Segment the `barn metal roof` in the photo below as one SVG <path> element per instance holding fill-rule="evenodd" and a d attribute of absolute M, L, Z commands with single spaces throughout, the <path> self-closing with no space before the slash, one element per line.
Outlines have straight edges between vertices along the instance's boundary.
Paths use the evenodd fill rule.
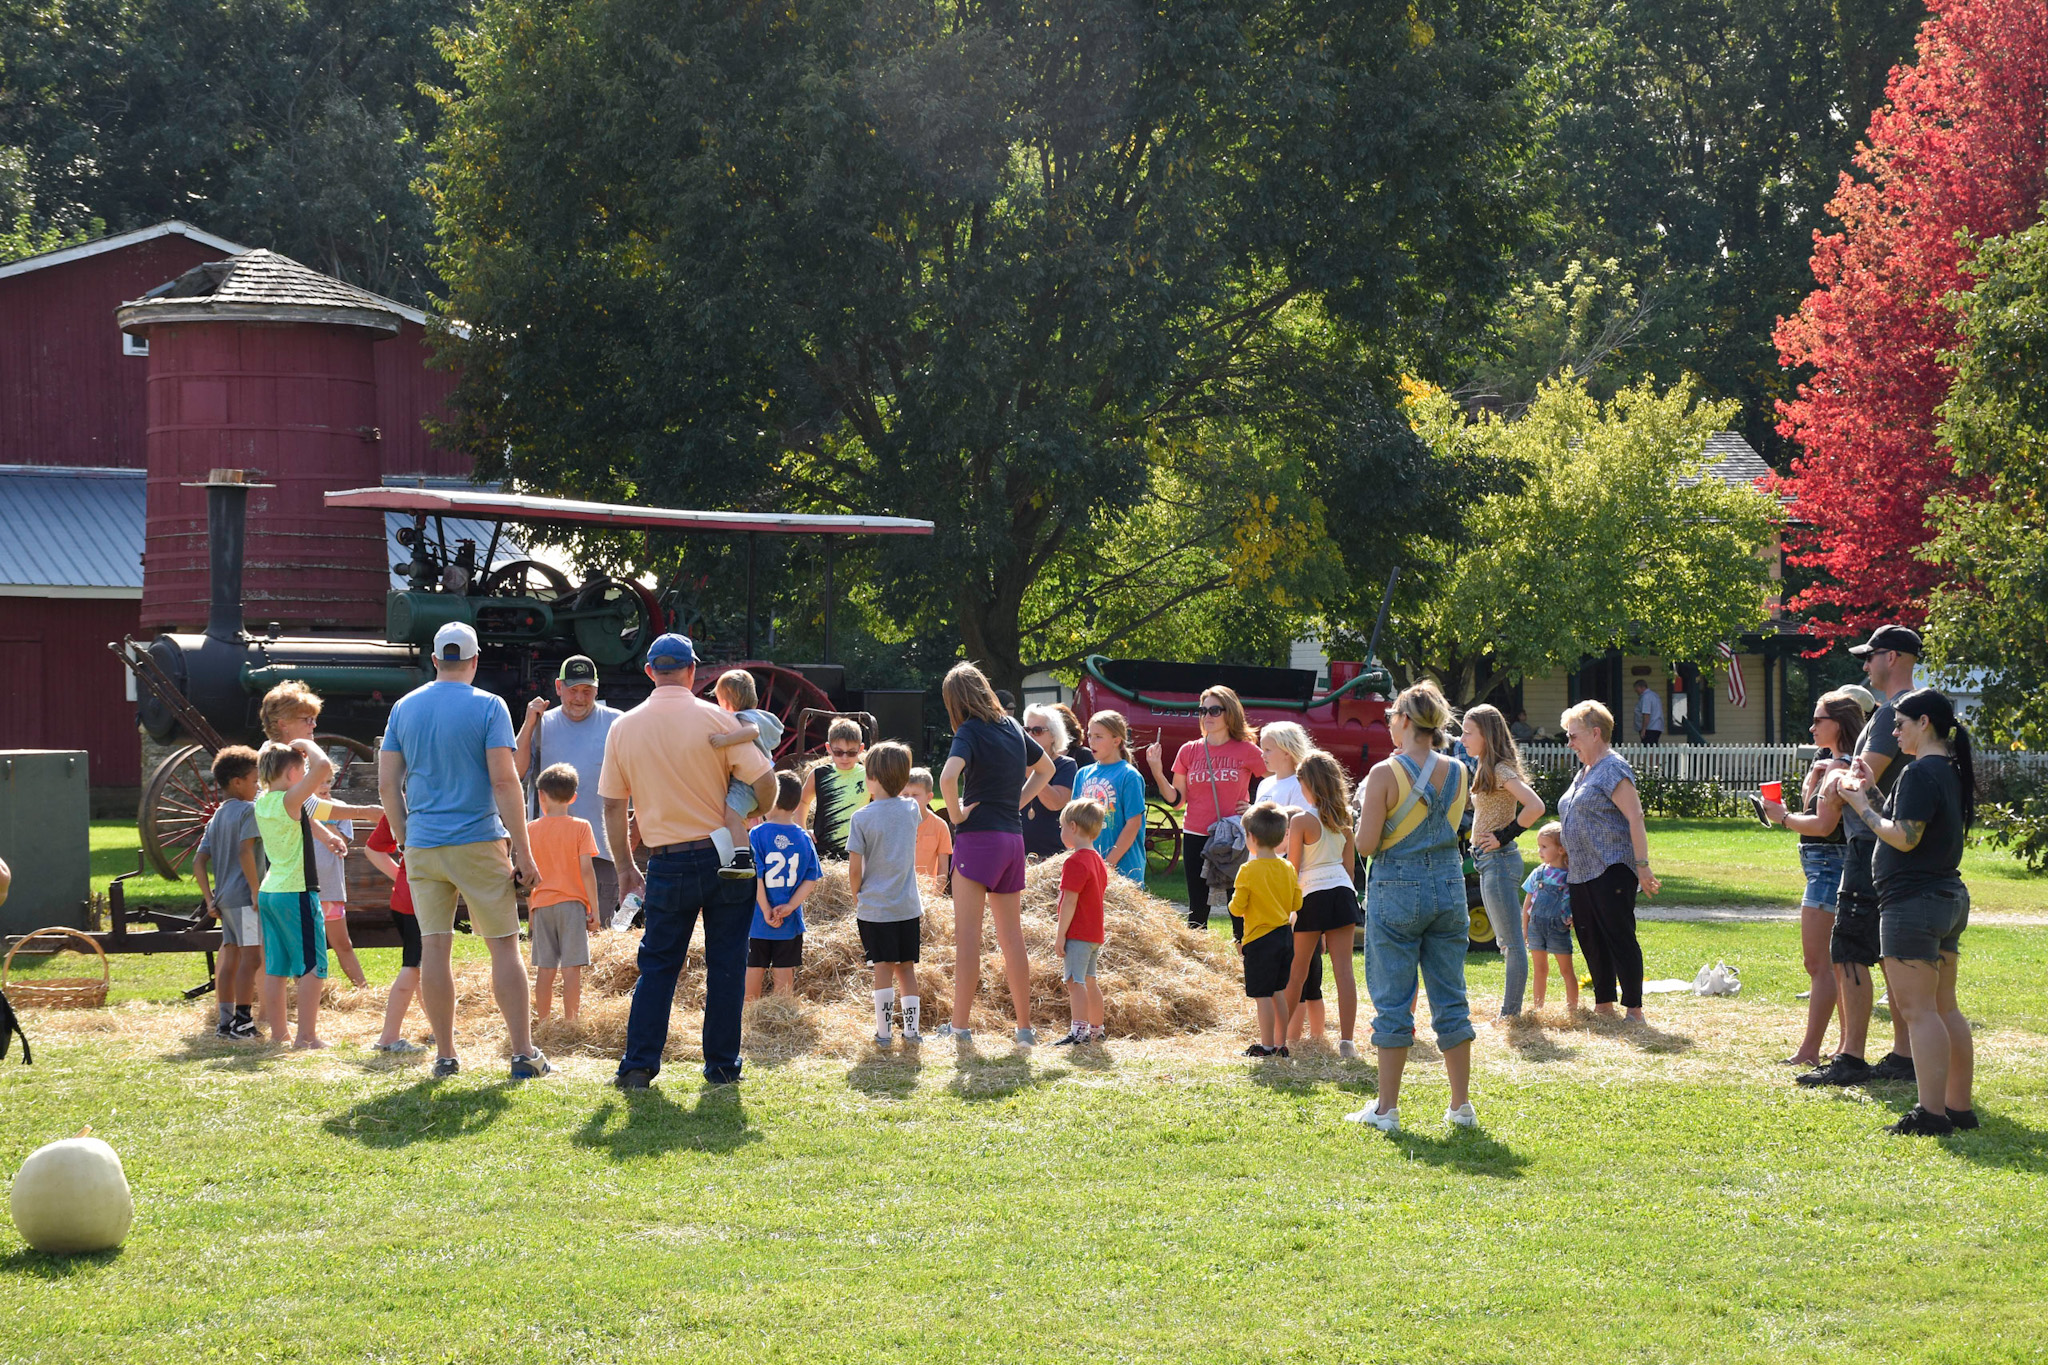
<path fill-rule="evenodd" d="M 934 523 L 906 518 L 845 515 L 747 513 L 669 509 L 577 501 L 480 490 L 432 488 L 379 487 L 326 492 L 325 505 L 481 518 L 715 533 L 932 535 Z"/>
<path fill-rule="evenodd" d="M 1722 431 L 1711 434 L 1704 444 L 1702 455 L 1709 463 L 1703 472 L 1731 485 L 1750 486 L 1773 472 L 1768 464 L 1740 434 L 1732 431 Z M 1682 484 L 1695 483 L 1695 478 L 1680 479 Z"/>
<path fill-rule="evenodd" d="M 142 469 L 0 465 L 0 596 L 108 598 L 140 598 L 142 586 L 141 556 L 144 542 L 146 474 Z"/>
<path fill-rule="evenodd" d="M 229 255 L 237 255 L 247 252 L 248 248 L 178 220 L 167 220 L 148 227 L 122 232 L 24 257 L 0 266 L 0 279 L 51 267 L 121 249 L 166 236 L 180 236 Z"/>

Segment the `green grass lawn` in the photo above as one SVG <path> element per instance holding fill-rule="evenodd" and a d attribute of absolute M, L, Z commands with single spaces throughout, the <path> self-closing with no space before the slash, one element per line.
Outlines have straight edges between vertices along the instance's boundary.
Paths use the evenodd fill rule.
<path fill-rule="evenodd" d="M 98 1035 L 37 1028 L 38 1065 L 0 1067 L 0 1168 L 85 1125 L 120 1149 L 137 1196 L 137 1228 L 117 1255 L 47 1259 L 0 1234 L 0 1360 L 34 1362 L 235 1359 L 385 1361 L 1044 1359 L 1523 1361 L 2019 1360 L 2039 1358 L 2048 1339 L 2048 1244 L 2041 1221 L 2048 1162 L 2048 929 L 1972 930 L 1963 1002 L 1984 1030 L 1979 1134 L 1940 1141 L 1885 1139 L 1876 1130 L 1911 1100 L 1903 1088 L 1804 1094 L 1778 1066 L 1803 987 L 1792 924 L 1646 924 L 1650 974 L 1680 976 L 1717 957 L 1744 968 L 1737 1002 L 1652 999 L 1654 1030 L 1481 1031 L 1475 1088 L 1483 1130 L 1447 1131 L 1440 1068 L 1418 1058 L 1394 1140 L 1337 1121 L 1372 1091 L 1372 1066 L 1319 1053 L 1268 1064 L 1152 1048 L 922 1055 L 753 1064 L 742 1087 L 707 1091 L 686 1062 L 630 1100 L 605 1087 L 609 1061 L 575 1058 L 551 1079 L 514 1088 L 488 1058 L 447 1084 L 348 1046 L 320 1058 L 251 1052 L 147 1029 Z M 163 958 L 120 962 L 128 1000 L 163 998 L 184 981 Z M 1472 958 L 1474 1002 L 1497 1001 L 1499 961 Z M 372 978 L 388 979 L 396 953 L 364 953 Z"/>

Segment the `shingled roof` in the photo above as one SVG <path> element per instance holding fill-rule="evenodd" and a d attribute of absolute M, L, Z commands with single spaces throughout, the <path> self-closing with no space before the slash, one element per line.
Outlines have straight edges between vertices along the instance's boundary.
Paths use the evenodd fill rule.
<path fill-rule="evenodd" d="M 1771 468 L 1740 434 L 1730 431 L 1712 433 L 1705 442 L 1702 454 L 1709 463 L 1703 472 L 1734 486 L 1754 486 L 1756 481 L 1772 473 Z M 1689 486 L 1700 481 L 1698 477 L 1687 476 L 1679 481 L 1682 486 Z"/>
<path fill-rule="evenodd" d="M 389 334 L 397 332 L 403 314 L 391 301 L 311 269 L 281 254 L 258 248 L 221 261 L 203 263 L 117 311 L 118 322 L 124 332 L 162 322 L 217 320 L 312 322 L 364 327 Z"/>

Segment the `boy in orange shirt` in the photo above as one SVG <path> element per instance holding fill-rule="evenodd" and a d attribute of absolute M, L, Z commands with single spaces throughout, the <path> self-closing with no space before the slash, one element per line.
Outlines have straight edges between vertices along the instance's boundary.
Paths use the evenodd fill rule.
<path fill-rule="evenodd" d="M 950 880 L 953 834 L 951 825 L 930 808 L 935 786 L 932 772 L 927 768 L 913 768 L 904 793 L 915 801 L 923 812 L 923 819 L 917 831 L 915 851 L 915 869 L 918 875 L 933 878 L 942 891 L 950 892 Z"/>
<path fill-rule="evenodd" d="M 545 769 L 535 783 L 543 816 L 529 824 L 529 839 L 540 880 L 529 900 L 529 921 L 532 957 L 536 970 L 536 1018 L 545 1019 L 550 1011 L 557 969 L 562 973 L 563 1019 L 573 1021 L 579 1017 L 582 968 L 590 963 L 588 932 L 598 929 L 598 890 L 593 860 L 599 851 L 589 823 L 567 813 L 578 792 L 578 774 L 574 767 L 560 762 Z"/>

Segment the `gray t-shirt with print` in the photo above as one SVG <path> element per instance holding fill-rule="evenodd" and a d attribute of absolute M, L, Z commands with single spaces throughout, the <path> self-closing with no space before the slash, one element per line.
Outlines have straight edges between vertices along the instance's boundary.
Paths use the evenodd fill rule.
<path fill-rule="evenodd" d="M 923 815 L 914 799 L 902 797 L 873 801 L 853 815 L 847 834 L 848 855 L 857 854 L 863 858 L 862 883 L 857 899 L 857 919 L 872 922 L 904 922 L 922 917 L 922 907 L 915 869 L 916 837 Z"/>
<path fill-rule="evenodd" d="M 1883 800 L 1895 787 L 1906 764 L 1899 761 L 1900 748 L 1893 728 L 1896 722 L 1895 702 L 1907 693 L 1904 689 L 1879 707 L 1858 737 L 1851 757 L 1867 754 L 1888 756 L 1891 761 L 1879 778 L 1876 793 L 1871 798 L 1873 805 L 1882 806 Z M 1874 841 L 1876 837 L 1864 820 L 1845 803 L 1842 809 L 1842 821 L 1847 838 Z"/>

